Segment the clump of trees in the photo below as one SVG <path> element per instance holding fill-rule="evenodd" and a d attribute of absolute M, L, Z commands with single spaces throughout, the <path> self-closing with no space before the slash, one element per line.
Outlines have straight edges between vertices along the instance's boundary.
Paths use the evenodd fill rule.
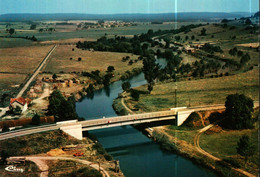
<path fill-rule="evenodd" d="M 254 103 L 253 105 L 253 100 L 250 98 L 249 98 L 242 94 L 234 94 L 227 96 L 225 104 L 226 109 L 224 113 L 224 119 L 221 123 L 221 126 L 230 129 L 249 129 L 253 128 L 254 121 L 252 118 L 252 114 Z"/>
<path fill-rule="evenodd" d="M 59 90 L 54 90 L 50 96 L 49 97 L 49 103 L 47 115 L 52 115 L 56 118 L 55 119 L 56 122 L 61 121 L 71 120 L 78 119 L 78 116 L 76 112 L 75 105 L 75 100 L 74 96 L 69 97 L 67 101 L 62 95 Z"/>
<path fill-rule="evenodd" d="M 8 164 L 7 163 L 7 159 L 11 156 L 4 150 L 2 150 L 1 153 L 1 161 L 0 161 L 2 165 Z"/>
<path fill-rule="evenodd" d="M 209 43 L 205 43 L 202 47 L 201 49 L 209 53 L 213 54 L 215 52 L 223 53 L 223 50 L 219 47 L 221 46 L 216 46 L 212 45 Z"/>

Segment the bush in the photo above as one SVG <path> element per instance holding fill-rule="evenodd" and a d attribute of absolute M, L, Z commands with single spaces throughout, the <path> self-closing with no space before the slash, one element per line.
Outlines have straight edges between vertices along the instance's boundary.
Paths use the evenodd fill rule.
<path fill-rule="evenodd" d="M 132 89 L 131 90 L 131 96 L 135 101 L 139 101 L 139 97 L 140 97 L 139 91 Z"/>
<path fill-rule="evenodd" d="M 122 85 L 122 89 L 127 92 L 128 91 L 130 90 L 131 86 L 130 82 L 123 82 Z"/>
<path fill-rule="evenodd" d="M 37 113 L 33 116 L 31 124 L 32 123 L 34 125 L 40 125 L 41 123 L 40 117 Z"/>

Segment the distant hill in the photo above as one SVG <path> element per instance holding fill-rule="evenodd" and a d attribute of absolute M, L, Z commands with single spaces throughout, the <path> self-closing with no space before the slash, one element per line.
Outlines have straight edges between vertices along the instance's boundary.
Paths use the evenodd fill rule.
<path fill-rule="evenodd" d="M 220 19 L 227 18 L 240 18 L 246 16 L 250 16 L 250 14 L 248 13 L 242 12 L 232 13 L 210 12 L 190 12 L 186 13 L 177 13 L 177 17 L 175 13 L 146 14 L 80 14 L 70 13 L 48 14 L 25 14 L 27 13 L 21 14 L 6 14 L 0 15 L 0 21 L 6 21 L 10 22 L 15 21 L 29 21 L 52 20 L 101 20 L 99 19 L 106 20 L 114 20 L 137 21 L 175 21 L 175 17 L 176 18 L 180 21 L 197 20 L 207 21 Z"/>

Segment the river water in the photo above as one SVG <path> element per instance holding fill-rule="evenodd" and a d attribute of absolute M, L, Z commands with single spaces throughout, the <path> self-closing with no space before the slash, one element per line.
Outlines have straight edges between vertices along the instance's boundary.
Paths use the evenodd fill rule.
<path fill-rule="evenodd" d="M 161 150 L 158 144 L 157 144 L 137 130 L 131 126 L 123 126 L 121 127 L 117 127 L 91 131 L 89 132 L 95 135 L 106 150 L 110 154 L 116 159 L 120 161 L 120 167 L 126 177 L 196 177 L 196 176 L 200 177 L 217 176 L 206 169 L 203 168 L 192 163 L 191 161 L 176 154 L 167 152 Z M 83 117 L 87 120 L 98 118 L 117 116 L 112 107 L 113 101 L 122 91 L 121 87 L 122 81 L 118 81 L 110 85 L 109 89 L 103 89 L 95 91 L 93 99 L 85 98 L 79 102 L 76 103 L 76 109 L 79 116 Z M 134 87 L 146 84 L 143 73 L 128 80 L 133 88 Z M 164 59 L 157 60 L 163 68 L 166 64 Z"/>

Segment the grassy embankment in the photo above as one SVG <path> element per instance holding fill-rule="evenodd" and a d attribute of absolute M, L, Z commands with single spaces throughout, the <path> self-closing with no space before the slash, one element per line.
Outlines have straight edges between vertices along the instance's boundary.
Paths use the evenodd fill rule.
<path fill-rule="evenodd" d="M 61 161 L 55 160 L 57 161 L 48 161 L 49 171 L 48 177 L 54 177 L 61 176 L 66 177 L 85 176 L 102 177 L 102 174 L 98 171 L 97 170 L 82 164 L 77 162 L 67 160 L 65 161 Z"/>
<path fill-rule="evenodd" d="M 259 69 L 255 69 L 244 73 L 230 76 L 226 76 L 215 78 L 200 79 L 196 80 L 186 81 L 181 81 L 177 83 L 178 87 L 177 92 L 177 102 L 179 107 L 191 105 L 191 106 L 195 106 L 213 104 L 224 104 L 226 98 L 229 94 L 233 94 L 237 93 L 244 94 L 254 100 L 258 100 L 259 96 Z M 140 110 L 136 112 L 146 112 L 164 110 L 174 107 L 175 103 L 175 82 L 158 82 L 154 87 L 153 91 L 149 95 L 147 92 L 147 86 L 140 86 L 135 89 L 141 92 L 139 102 L 133 101 L 130 97 L 126 98 L 129 108 L 137 108 Z"/>

